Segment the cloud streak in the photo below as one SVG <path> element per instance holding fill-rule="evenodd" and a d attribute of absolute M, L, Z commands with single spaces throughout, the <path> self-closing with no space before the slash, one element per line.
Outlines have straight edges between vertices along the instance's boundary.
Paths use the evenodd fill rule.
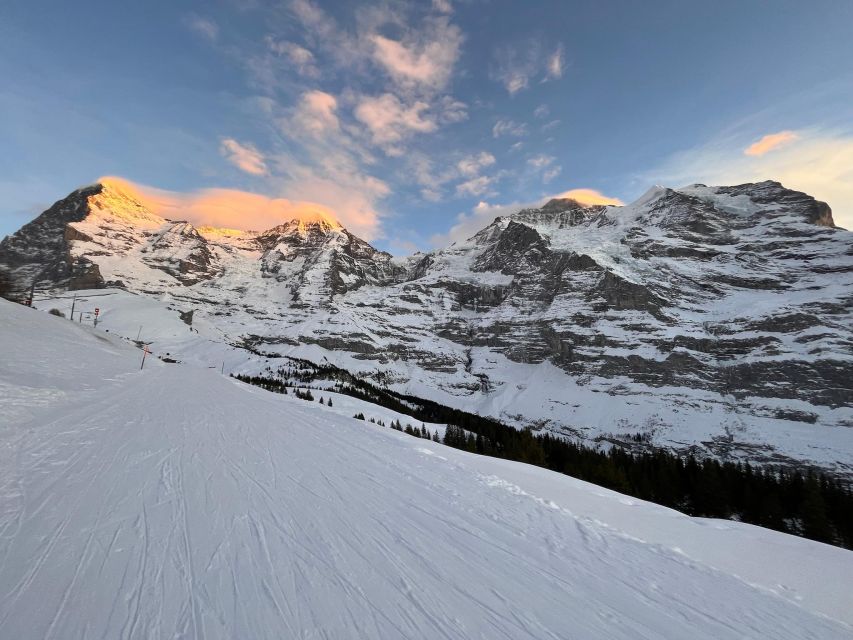
<path fill-rule="evenodd" d="M 748 156 L 760 156 L 779 148 L 797 139 L 797 134 L 792 131 L 782 131 L 780 132 L 766 135 L 750 145 L 744 150 L 744 154 Z"/>
<path fill-rule="evenodd" d="M 248 144 L 242 144 L 231 138 L 223 138 L 221 141 L 220 150 L 227 160 L 244 172 L 253 175 L 266 175 L 268 170 L 264 160 L 264 156 L 253 146 Z"/>
<path fill-rule="evenodd" d="M 499 138 L 504 136 L 517 137 L 522 137 L 527 135 L 527 126 L 523 123 L 518 123 L 512 120 L 506 119 L 499 119 L 494 125 L 492 130 L 493 138 Z"/>

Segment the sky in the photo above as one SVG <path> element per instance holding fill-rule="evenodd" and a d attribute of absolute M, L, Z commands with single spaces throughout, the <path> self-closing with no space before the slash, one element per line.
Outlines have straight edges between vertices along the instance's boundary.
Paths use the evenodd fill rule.
<path fill-rule="evenodd" d="M 409 0 L 358 3 L 315 0 L 149 0 L 142 2 L 4 0 L 0 12 L 0 236 L 11 233 L 71 190 L 114 175 L 181 210 L 196 223 L 259 230 L 307 213 L 327 213 L 376 246 L 400 256 L 467 237 L 500 214 L 568 192 L 587 202 L 629 203 L 653 185 L 732 184 L 773 178 L 831 204 L 837 225 L 853 227 L 853 2 L 824 0 L 611 1 Z"/>

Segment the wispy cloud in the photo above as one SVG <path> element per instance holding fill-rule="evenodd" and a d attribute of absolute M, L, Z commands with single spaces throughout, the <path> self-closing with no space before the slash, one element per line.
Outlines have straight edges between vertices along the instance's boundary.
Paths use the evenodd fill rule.
<path fill-rule="evenodd" d="M 244 172 L 254 175 L 266 175 L 268 171 L 263 154 L 256 149 L 253 145 L 247 144 L 242 144 L 232 138 L 222 138 L 220 146 L 220 150 L 227 160 Z"/>
<path fill-rule="evenodd" d="M 185 18 L 185 23 L 190 30 L 206 39 L 213 41 L 217 39 L 219 32 L 219 27 L 212 19 L 194 14 L 190 14 Z"/>
<path fill-rule="evenodd" d="M 459 55 L 462 38 L 461 31 L 444 17 L 425 21 L 423 30 L 412 30 L 408 38 L 400 40 L 395 40 L 379 34 L 370 34 L 369 39 L 373 46 L 372 55 L 376 62 L 404 89 L 413 89 L 442 90 L 447 84 Z"/>
<path fill-rule="evenodd" d="M 562 121 L 558 119 L 554 119 L 546 123 L 540 127 L 541 132 L 546 132 L 558 126 Z"/>
<path fill-rule="evenodd" d="M 744 154 L 748 156 L 761 156 L 769 152 L 779 148 L 799 138 L 796 133 L 792 131 L 781 131 L 779 132 L 765 135 L 755 142 L 751 144 L 744 150 Z"/>
<path fill-rule="evenodd" d="M 487 193 L 495 180 L 495 176 L 476 176 L 457 185 L 456 190 L 457 195 L 464 196 L 481 196 Z"/>
<path fill-rule="evenodd" d="M 434 9 L 441 13 L 453 13 L 453 8 L 451 2 L 448 0 L 432 0 L 432 4 Z"/>
<path fill-rule="evenodd" d="M 562 77 L 564 68 L 564 51 L 563 46 L 561 43 L 554 52 L 547 58 L 546 70 L 547 76 L 552 79 L 557 79 Z"/>
<path fill-rule="evenodd" d="M 443 200 L 446 188 L 453 183 L 457 183 L 453 191 L 458 197 L 479 196 L 489 191 L 492 185 L 503 176 L 503 171 L 490 176 L 483 175 L 485 171 L 492 168 L 496 163 L 496 158 L 489 152 L 481 151 L 461 156 L 454 164 L 446 159 L 437 162 L 435 158 L 422 153 L 411 154 L 408 158 L 407 169 L 422 188 L 421 194 L 426 199 L 433 202 Z"/>
<path fill-rule="evenodd" d="M 277 40 L 272 37 L 268 37 L 266 41 L 270 52 L 284 58 L 289 64 L 290 68 L 295 69 L 299 75 L 311 78 L 318 78 L 320 74 L 315 57 L 311 51 L 301 45 L 285 40 Z"/>
<path fill-rule="evenodd" d="M 531 81 L 537 77 L 541 77 L 543 81 L 551 79 L 558 79 L 563 75 L 564 65 L 564 49 L 562 44 L 557 45 L 556 49 L 550 54 L 543 54 L 543 48 L 539 41 L 530 39 L 517 46 L 503 46 L 495 52 L 496 67 L 491 74 L 492 78 L 500 82 L 511 96 L 529 87 Z"/>
<path fill-rule="evenodd" d="M 542 177 L 543 183 L 549 183 L 555 178 L 562 172 L 562 168 L 559 164 L 544 171 Z"/>
<path fill-rule="evenodd" d="M 550 156 L 545 154 L 538 154 L 527 159 L 527 164 L 537 169 L 546 167 L 552 164 L 556 159 L 554 156 Z"/>
<path fill-rule="evenodd" d="M 462 159 L 457 163 L 457 167 L 461 175 L 466 176 L 473 176 L 477 175 L 485 168 L 494 165 L 496 161 L 495 157 L 489 153 L 484 151 L 479 153 L 470 155 Z"/>
<path fill-rule="evenodd" d="M 499 119 L 493 127 L 492 132 L 494 138 L 499 138 L 503 136 L 522 137 L 527 134 L 527 126 L 523 123 L 518 123 L 512 120 L 506 119 Z"/>
<path fill-rule="evenodd" d="M 545 154 L 538 154 L 527 159 L 527 164 L 535 170 L 542 172 L 542 182 L 546 184 L 550 182 L 562 172 L 562 167 L 556 163 L 556 157 Z"/>

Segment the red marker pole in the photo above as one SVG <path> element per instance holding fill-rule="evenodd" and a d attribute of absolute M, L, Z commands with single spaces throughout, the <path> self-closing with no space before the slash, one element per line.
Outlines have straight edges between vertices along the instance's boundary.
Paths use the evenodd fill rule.
<path fill-rule="evenodd" d="M 148 345 L 144 345 L 143 348 L 143 353 L 142 362 L 140 368 L 140 370 L 142 370 L 144 366 L 145 359 L 147 354 L 151 353 L 148 348 Z"/>

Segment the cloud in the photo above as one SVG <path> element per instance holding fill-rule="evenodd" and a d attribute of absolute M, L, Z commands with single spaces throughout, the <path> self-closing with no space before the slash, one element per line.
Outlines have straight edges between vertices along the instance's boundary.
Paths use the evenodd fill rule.
<path fill-rule="evenodd" d="M 534 117 L 538 119 L 542 119 L 546 117 L 550 114 L 550 107 L 546 104 L 542 104 L 537 107 L 534 111 Z"/>
<path fill-rule="evenodd" d="M 254 146 L 247 144 L 242 144 L 231 138 L 223 138 L 221 141 L 220 150 L 227 160 L 243 171 L 253 175 L 265 175 L 269 172 L 264 161 L 264 157 Z"/>
<path fill-rule="evenodd" d="M 402 151 L 396 144 L 413 134 L 431 132 L 437 130 L 437 123 L 430 115 L 424 113 L 430 107 L 426 102 L 418 101 L 409 106 L 405 105 L 394 94 L 386 93 L 376 97 L 363 97 L 356 106 L 354 113 L 356 119 L 363 123 L 371 132 L 373 143 L 384 148 L 388 155 L 401 155 Z"/>
<path fill-rule="evenodd" d="M 433 202 L 441 201 L 443 194 L 442 189 L 445 184 L 455 178 L 456 172 L 453 167 L 439 172 L 435 172 L 433 158 L 422 153 L 416 152 L 407 155 L 406 162 L 406 170 L 422 188 L 420 193 L 424 199 Z"/>
<path fill-rule="evenodd" d="M 345 154 L 332 154 L 328 159 L 315 164 L 301 164 L 283 156 L 282 163 L 288 175 L 282 186 L 282 192 L 295 201 L 317 203 L 334 211 L 342 224 L 358 236 L 369 241 L 383 236 L 380 215 L 377 210 L 377 203 L 390 193 L 390 188 L 384 181 L 364 172 Z"/>
<path fill-rule="evenodd" d="M 454 162 L 450 159 L 441 158 L 436 162 L 436 156 L 415 152 L 407 156 L 406 170 L 422 188 L 421 195 L 427 200 L 434 202 L 442 200 L 445 188 L 449 183 L 459 180 L 463 181 L 454 188 L 457 196 L 473 195 L 478 196 L 484 194 L 494 182 L 504 175 L 500 172 L 493 176 L 482 176 L 482 172 L 496 163 L 495 157 L 489 152 L 481 151 L 463 156 Z M 441 168 L 437 170 L 436 163 Z"/>
<path fill-rule="evenodd" d="M 330 208 L 313 202 L 295 201 L 284 198 L 271 198 L 263 195 L 232 189 L 203 189 L 190 192 L 180 192 L 158 189 L 115 177 L 105 177 L 98 180 L 133 196 L 154 213 L 171 220 L 187 220 L 195 225 L 242 230 L 265 230 L 295 219 L 311 220 L 319 218 L 334 220 L 338 218 L 336 212 Z"/>
<path fill-rule="evenodd" d="M 528 87 L 530 78 L 535 74 L 539 64 L 539 46 L 534 40 L 520 50 L 513 47 L 502 47 L 496 54 L 498 61 L 496 70 L 492 72 L 492 78 L 500 82 L 511 96 Z"/>
<path fill-rule="evenodd" d="M 572 199 L 582 205 L 588 206 L 605 205 L 612 205 L 621 206 L 624 204 L 620 199 L 604 195 L 597 190 L 586 188 L 576 188 L 552 196 L 552 198 L 561 199 L 567 198 Z"/>
<path fill-rule="evenodd" d="M 461 122 L 468 119 L 467 104 L 450 96 L 444 96 L 438 101 L 439 119 L 441 123 L 450 124 Z"/>
<path fill-rule="evenodd" d="M 543 154 L 538 155 L 534 156 L 527 159 L 527 164 L 537 169 L 546 167 L 552 164 L 557 158 Z"/>
<path fill-rule="evenodd" d="M 355 9 L 355 30 L 342 28 L 335 19 L 310 0 L 289 0 L 289 11 L 304 28 L 304 37 L 309 41 L 340 69 L 363 76 L 376 75 L 369 66 L 374 65 L 389 75 L 395 84 L 395 89 L 407 94 L 410 99 L 415 94 L 420 98 L 443 90 L 448 83 L 460 54 L 463 38 L 462 31 L 450 21 L 451 5 L 445 0 L 436 2 L 433 10 L 416 25 L 410 25 L 406 20 L 415 11 L 402 3 L 397 3 L 394 9 L 387 5 L 360 6 Z"/>
<path fill-rule="evenodd" d="M 545 171 L 542 178 L 543 182 L 547 184 L 550 182 L 561 173 L 562 169 L 561 165 L 557 165 Z"/>
<path fill-rule="evenodd" d="M 527 164 L 536 170 L 542 170 L 542 181 L 547 184 L 560 174 L 562 170 L 562 166 L 554 164 L 557 158 L 544 154 L 540 154 L 527 159 Z"/>
<path fill-rule="evenodd" d="M 500 119 L 494 124 L 492 131 L 494 139 L 504 136 L 521 137 L 527 135 L 527 126 L 523 123 L 517 123 L 511 120 L 505 119 Z"/>
<path fill-rule="evenodd" d="M 517 46 L 502 46 L 495 51 L 496 67 L 490 74 L 493 79 L 501 83 L 511 96 L 529 87 L 531 79 L 541 75 L 543 81 L 560 78 L 563 74 L 564 68 L 564 47 L 560 43 L 553 52 L 544 56 L 541 43 L 535 39 L 529 39 Z"/>
<path fill-rule="evenodd" d="M 363 39 L 340 28 L 335 19 L 327 14 L 323 10 L 310 0 L 291 0 L 288 4 L 290 13 L 305 29 L 305 37 L 315 45 L 315 50 L 320 47 L 328 58 L 342 68 L 351 68 L 359 65 L 369 55 Z"/>
<path fill-rule="evenodd" d="M 207 39 L 212 41 L 217 39 L 219 31 L 218 25 L 211 19 L 194 14 L 192 14 L 186 17 L 185 22 L 188 28 L 197 34 Z"/>
<path fill-rule="evenodd" d="M 775 133 L 766 135 L 750 145 L 744 150 L 744 154 L 748 156 L 761 156 L 767 153 L 785 145 L 797 139 L 797 134 L 792 131 L 782 131 Z"/>
<path fill-rule="evenodd" d="M 461 175 L 466 176 L 474 176 L 479 174 L 483 168 L 493 165 L 496 161 L 494 155 L 484 151 L 477 154 L 467 156 L 457 163 L 457 167 Z"/>
<path fill-rule="evenodd" d="M 786 187 L 804 192 L 830 204 L 836 224 L 853 230 L 853 133 L 847 130 L 824 130 L 819 128 L 797 130 L 796 138 L 764 155 L 747 155 L 743 154 L 743 136 L 736 134 L 674 155 L 653 171 L 641 176 L 642 180 L 650 184 L 680 185 L 697 182 L 714 185 L 733 185 L 770 179 L 779 181 Z"/>
<path fill-rule="evenodd" d="M 495 178 L 490 176 L 477 176 L 457 185 L 456 190 L 456 194 L 460 196 L 481 196 L 485 194 L 495 180 Z"/>
<path fill-rule="evenodd" d="M 311 90 L 303 94 L 291 120 L 291 125 L 313 136 L 318 137 L 339 129 L 340 125 L 337 115 L 337 100 L 333 95 L 317 90 Z"/>
<path fill-rule="evenodd" d="M 389 184 L 373 175 L 384 165 L 382 154 L 399 159 L 396 180 L 418 184 L 424 198 L 437 200 L 459 180 L 478 179 L 479 174 L 461 176 L 457 164 L 462 156 L 447 149 L 448 163 L 438 171 L 423 164 L 418 173 L 407 171 L 417 150 L 415 139 L 468 118 L 468 105 L 454 97 L 449 90 L 464 39 L 462 31 L 451 21 L 453 8 L 448 0 L 422 4 L 403 2 L 363 4 L 354 7 L 346 19 L 325 10 L 317 0 L 285 0 L 256 8 L 271 34 L 259 42 L 239 42 L 233 46 L 258 94 L 250 105 L 261 125 L 274 125 L 280 135 L 267 140 L 261 162 L 267 171 L 266 185 L 275 186 L 275 193 L 293 202 L 315 202 L 336 210 L 349 228 L 359 223 L 364 237 L 381 234 L 377 205 L 392 192 Z M 222 148 L 234 163 L 238 158 L 235 148 Z M 344 87 L 327 92 L 328 87 Z"/>
<path fill-rule="evenodd" d="M 266 41 L 269 49 L 272 53 L 284 58 L 289 63 L 291 68 L 295 69 L 299 75 L 311 78 L 315 78 L 319 77 L 320 73 L 316 64 L 316 60 L 312 52 L 304 47 L 295 43 L 284 40 L 277 40 L 269 36 Z"/>
<path fill-rule="evenodd" d="M 405 88 L 419 87 L 434 90 L 440 90 L 446 86 L 458 58 L 462 39 L 461 31 L 444 18 L 428 21 L 426 30 L 420 37 L 403 40 L 395 40 L 376 33 L 368 37 L 373 46 L 373 59 L 399 84 Z M 414 30 L 413 34 L 421 34 L 420 30 Z"/>
<path fill-rule="evenodd" d="M 563 46 L 561 43 L 557 48 L 548 58 L 546 68 L 547 77 L 554 79 L 562 78 L 564 67 L 564 53 Z"/>

